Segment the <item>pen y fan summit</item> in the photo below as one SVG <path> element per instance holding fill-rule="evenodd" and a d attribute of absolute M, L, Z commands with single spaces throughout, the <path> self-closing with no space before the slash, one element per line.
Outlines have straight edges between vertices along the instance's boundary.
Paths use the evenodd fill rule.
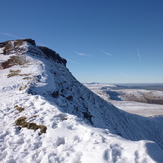
<path fill-rule="evenodd" d="M 102 99 L 76 80 L 66 66 L 67 61 L 54 51 L 46 47 L 36 46 L 35 40 L 29 39 L 22 40 L 13 40 L 0 43 L 0 79 L 1 83 L 0 88 L 0 122 L 0 140 L 1 144 L 0 149 L 0 161 L 5 162 L 54 162 L 75 163 L 79 162 L 83 163 L 90 162 L 124 162 L 128 163 L 135 162 L 163 162 L 163 130 L 161 126 L 163 122 L 163 117 L 146 118 L 136 115 L 130 114 L 119 109 Z"/>

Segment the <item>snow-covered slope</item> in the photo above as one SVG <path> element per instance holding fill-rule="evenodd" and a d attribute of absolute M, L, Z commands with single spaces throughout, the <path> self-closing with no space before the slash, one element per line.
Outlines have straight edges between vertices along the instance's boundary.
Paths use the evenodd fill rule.
<path fill-rule="evenodd" d="M 99 97 L 75 79 L 66 67 L 66 60 L 62 58 L 55 52 L 45 47 L 36 47 L 34 40 L 18 40 L 0 43 L 0 61 L 1 61 L 0 76 L 0 162 L 5 163 L 70 163 L 87 163 L 91 162 L 96 163 L 144 163 L 163 162 L 163 130 L 162 126 L 163 121 L 163 117 L 147 118 L 130 114 L 119 109 Z"/>

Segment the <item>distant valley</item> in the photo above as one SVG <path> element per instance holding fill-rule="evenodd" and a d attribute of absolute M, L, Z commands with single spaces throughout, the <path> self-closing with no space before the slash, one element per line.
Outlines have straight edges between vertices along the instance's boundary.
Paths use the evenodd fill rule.
<path fill-rule="evenodd" d="M 95 93 L 99 95 L 102 98 L 111 103 L 119 108 L 128 112 L 144 116 L 154 116 L 163 115 L 163 84 L 136 84 L 115 84 L 115 85 L 99 83 L 85 83 L 84 85 L 86 86 Z"/>

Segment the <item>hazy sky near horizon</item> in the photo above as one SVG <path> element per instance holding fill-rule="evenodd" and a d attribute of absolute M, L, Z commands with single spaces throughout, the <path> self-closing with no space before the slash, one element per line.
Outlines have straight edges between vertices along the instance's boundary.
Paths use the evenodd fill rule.
<path fill-rule="evenodd" d="M 16 0 L 1 0 L 0 19 L 1 23 L 0 28 L 0 42 L 14 39 L 31 38 L 35 40 L 37 44 L 49 47 L 58 53 L 68 61 L 67 66 L 74 76 L 81 82 L 93 82 L 116 83 L 163 83 L 163 4 L 163 0 L 80 0 L 30 0 L 26 1 Z"/>

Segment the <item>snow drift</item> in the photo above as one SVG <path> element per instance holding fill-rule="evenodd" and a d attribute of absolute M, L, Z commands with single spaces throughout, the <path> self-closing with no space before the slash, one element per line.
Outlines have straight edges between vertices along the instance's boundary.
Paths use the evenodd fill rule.
<path fill-rule="evenodd" d="M 110 162 L 119 163 L 123 162 L 127 163 L 150 162 L 163 162 L 163 117 L 147 118 L 125 112 L 119 109 L 102 99 L 76 80 L 66 67 L 66 60 L 61 57 L 55 52 L 48 48 L 44 47 L 36 46 L 35 41 L 30 39 L 23 40 L 14 40 L 0 43 L 0 82 L 1 80 L 0 90 L 0 161 L 6 163 L 38 162 L 45 163 L 85 163 L 92 162 L 97 163 Z"/>

